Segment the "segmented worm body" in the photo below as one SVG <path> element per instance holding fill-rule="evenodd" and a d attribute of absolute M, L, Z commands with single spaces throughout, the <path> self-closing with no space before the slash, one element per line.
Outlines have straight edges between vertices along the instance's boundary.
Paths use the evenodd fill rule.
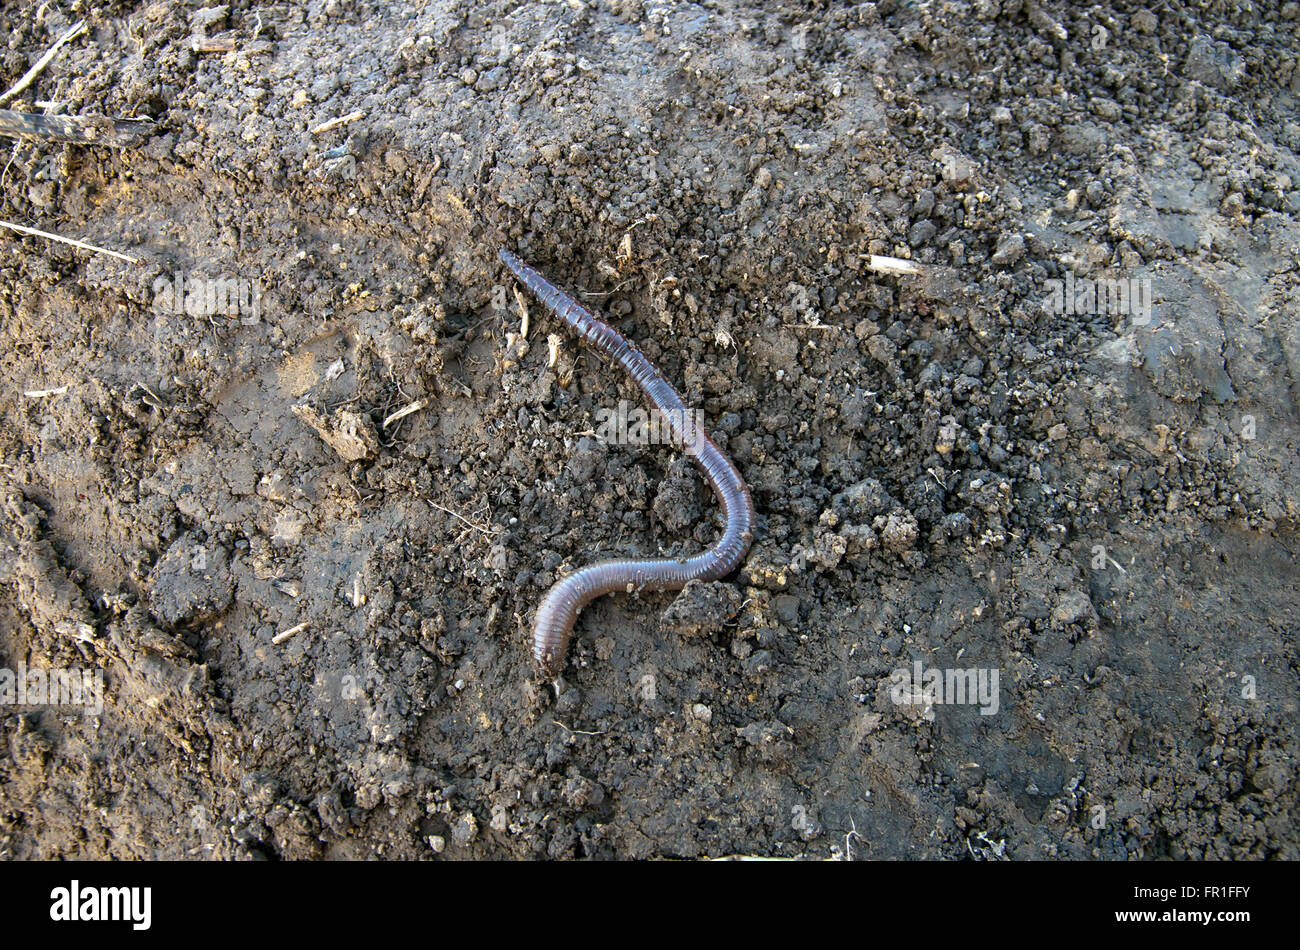
<path fill-rule="evenodd" d="M 692 579 L 715 580 L 733 571 L 746 556 L 753 538 L 754 509 L 750 491 L 737 469 L 694 420 L 676 389 L 660 374 L 646 356 L 616 330 L 599 319 L 510 252 L 502 249 L 499 256 L 525 286 L 591 348 L 608 356 L 628 373 L 670 429 L 672 440 L 690 456 L 712 488 L 724 510 L 726 525 L 722 537 L 708 550 L 687 559 L 615 559 L 596 562 L 567 575 L 552 586 L 537 609 L 532 636 L 534 659 L 544 674 L 554 676 L 562 668 L 577 615 L 585 605 L 603 594 L 618 591 L 682 589 Z"/>

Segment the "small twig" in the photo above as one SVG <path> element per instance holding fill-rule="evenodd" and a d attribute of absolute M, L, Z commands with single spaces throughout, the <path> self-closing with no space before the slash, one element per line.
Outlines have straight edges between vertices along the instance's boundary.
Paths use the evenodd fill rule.
<path fill-rule="evenodd" d="M 328 120 L 313 127 L 309 130 L 311 135 L 318 135 L 342 126 L 359 120 L 364 117 L 365 113 L 361 110 L 357 110 L 346 115 Z"/>
<path fill-rule="evenodd" d="M 310 622 L 304 621 L 274 636 L 271 641 L 273 645 L 279 645 L 286 641 L 290 638 L 308 628 Z"/>
<path fill-rule="evenodd" d="M 34 390 L 24 392 L 24 396 L 31 398 L 42 398 L 66 393 L 69 387 L 65 385 L 54 389 Z"/>
<path fill-rule="evenodd" d="M 381 428 L 386 428 L 391 424 L 407 416 L 424 408 L 425 404 L 423 400 L 418 400 L 396 411 L 386 417 L 381 424 Z"/>
<path fill-rule="evenodd" d="M 21 233 L 44 238 L 94 252 L 101 253 L 135 264 L 142 263 L 138 258 L 91 244 L 33 228 L 6 221 L 0 220 L 0 226 Z"/>
<path fill-rule="evenodd" d="M 6 103 L 30 86 L 39 75 L 53 59 L 61 47 L 85 32 L 85 22 L 82 18 L 61 35 L 39 60 L 7 91 L 0 95 L 0 104 Z"/>
<path fill-rule="evenodd" d="M 490 535 L 497 533 L 495 530 L 474 523 L 458 513 L 437 503 L 430 500 L 429 503 L 435 508 L 453 516 L 465 524 L 469 527 Z"/>
<path fill-rule="evenodd" d="M 145 118 L 115 119 L 96 114 L 87 114 L 72 116 L 47 115 L 0 109 L 0 136 L 40 141 L 44 140 L 116 147 L 133 145 L 153 129 L 154 121 Z"/>
<path fill-rule="evenodd" d="M 582 292 L 581 295 L 585 297 L 608 297 L 620 292 L 622 289 L 635 281 L 637 277 L 633 276 L 623 280 L 610 290 L 604 291 Z"/>

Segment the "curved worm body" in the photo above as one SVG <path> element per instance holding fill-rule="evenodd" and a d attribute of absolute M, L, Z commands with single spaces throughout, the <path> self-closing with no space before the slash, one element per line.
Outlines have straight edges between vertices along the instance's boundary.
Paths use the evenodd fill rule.
<path fill-rule="evenodd" d="M 604 594 L 617 591 L 682 589 L 692 579 L 715 580 L 733 571 L 746 556 L 753 538 L 754 509 L 750 491 L 737 469 L 694 420 L 677 391 L 633 344 L 504 248 L 499 257 L 541 302 L 594 350 L 607 355 L 628 373 L 670 429 L 672 441 L 690 456 L 712 488 L 723 508 L 726 524 L 722 537 L 708 550 L 687 559 L 618 559 L 596 562 L 566 576 L 552 586 L 537 609 L 532 635 L 534 660 L 544 674 L 555 677 L 562 668 L 577 615 L 586 604 Z"/>

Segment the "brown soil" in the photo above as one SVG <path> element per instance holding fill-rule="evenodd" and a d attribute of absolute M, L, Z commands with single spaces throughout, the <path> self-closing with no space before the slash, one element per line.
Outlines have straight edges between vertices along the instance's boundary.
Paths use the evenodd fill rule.
<path fill-rule="evenodd" d="M 106 3 L 12 108 L 156 119 L 141 145 L 119 149 L 34 141 L 15 142 L 0 187 L 0 217 L 134 255 L 141 264 L 0 231 L 0 666 L 103 670 L 103 711 L 0 705 L 0 857 L 475 857 L 1298 858 L 1300 399 L 1298 4 L 946 3 L 356 2 Z M 546 337 L 562 328 L 531 300 L 527 342 L 498 246 L 512 248 L 635 340 L 681 390 L 750 481 L 759 515 L 757 544 L 735 578 L 684 592 L 605 597 L 583 612 L 559 689 L 535 679 L 527 646 L 529 613 L 556 576 L 599 555 L 690 555 L 717 537 L 716 506 L 686 459 L 666 446 L 604 444 L 591 435 L 598 409 L 639 402 L 632 384 L 566 336 L 552 367 Z M 914 664 L 998 671 L 998 706 L 897 704 L 890 675 Z M 1060 313 L 1045 302 L 1067 271 L 1077 280 L 1149 280 L 1150 315 Z M 52 7 L 6 6 L 0 89 L 13 84 L 71 22 Z M 257 281 L 259 313 L 191 315 L 158 302 L 173 275 Z M 872 272 L 869 255 L 912 258 L 922 276 Z"/>

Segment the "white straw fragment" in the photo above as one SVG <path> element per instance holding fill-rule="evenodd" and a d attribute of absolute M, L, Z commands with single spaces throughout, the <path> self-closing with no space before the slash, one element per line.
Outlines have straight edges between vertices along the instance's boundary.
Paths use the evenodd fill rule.
<path fill-rule="evenodd" d="M 311 135 L 317 135 L 356 121 L 364 117 L 365 113 L 361 110 L 357 110 L 346 115 L 328 120 L 313 127 L 309 130 Z"/>
<path fill-rule="evenodd" d="M 274 636 L 271 641 L 273 645 L 279 645 L 286 641 L 298 633 L 308 628 L 310 622 L 304 621 Z"/>
<path fill-rule="evenodd" d="M 30 86 L 53 59 L 61 47 L 85 32 L 85 22 L 82 18 L 60 36 L 57 40 L 27 72 L 7 91 L 0 95 L 0 105 L 6 103 Z"/>
<path fill-rule="evenodd" d="M 391 424 L 425 407 L 423 400 L 418 400 L 396 411 L 384 419 L 381 424 L 381 428 L 386 428 Z"/>
<path fill-rule="evenodd" d="M 868 270 L 885 273 L 920 274 L 923 270 L 921 266 L 911 261 L 888 256 L 870 255 L 867 265 Z"/>
<path fill-rule="evenodd" d="M 21 233 L 44 238 L 94 252 L 104 254 L 135 264 L 142 263 L 138 258 L 95 245 L 37 229 L 28 227 L 11 222 L 0 220 L 0 226 Z"/>

